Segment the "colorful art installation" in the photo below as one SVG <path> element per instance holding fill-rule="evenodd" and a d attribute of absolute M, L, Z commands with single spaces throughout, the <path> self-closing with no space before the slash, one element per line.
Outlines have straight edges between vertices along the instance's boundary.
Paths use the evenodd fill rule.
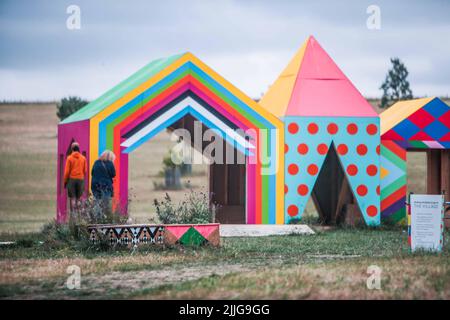
<path fill-rule="evenodd" d="M 263 108 L 211 69 L 190 52 L 161 59 L 152 62 L 86 106 L 63 121 L 58 127 L 58 167 L 60 173 L 63 168 L 70 142 L 75 140 L 79 142 L 81 150 L 87 158 L 91 169 L 94 162 L 105 149 L 112 150 L 117 156 L 115 163 L 117 175 L 114 183 L 115 199 L 121 210 L 126 215 L 128 196 L 128 154 L 161 131 L 188 114 L 201 121 L 208 127 L 219 131 L 225 138 L 226 142 L 243 151 L 249 161 L 246 165 L 246 222 L 252 224 L 284 224 L 283 211 L 284 205 L 283 184 L 283 170 L 268 170 L 272 167 L 276 168 L 283 167 L 282 149 L 284 142 L 282 121 Z M 62 222 L 67 220 L 67 200 L 61 181 L 62 175 L 58 174 L 57 220 Z M 243 137 L 232 133 L 235 129 L 252 130 L 253 134 L 249 143 L 245 145 Z M 272 172 L 267 175 L 263 169 Z M 86 187 L 88 192 L 90 176 Z M 271 161 L 266 163 L 268 155 Z"/>
<path fill-rule="evenodd" d="M 130 248 L 134 248 L 145 245 L 170 245 L 200 246 L 204 245 L 219 246 L 220 244 L 219 224 L 187 224 L 185 225 L 93 225 L 88 227 L 90 234 L 90 239 L 93 244 L 98 244 L 102 236 L 112 246 L 125 246 Z"/>
<path fill-rule="evenodd" d="M 128 196 L 128 154 L 160 132 L 188 115 L 202 122 L 205 126 L 221 133 L 225 141 L 246 156 L 244 187 L 245 191 L 245 222 L 249 224 L 286 224 L 301 218 L 311 194 L 315 202 L 332 202 L 324 190 L 314 191 L 325 184 L 335 185 L 336 217 L 341 211 L 344 197 L 354 205 L 368 226 L 380 225 L 380 218 L 391 218 L 396 221 L 405 220 L 406 174 L 406 150 L 445 150 L 450 148 L 450 111 L 448 106 L 436 97 L 399 102 L 381 114 L 381 119 L 341 70 L 313 37 L 309 37 L 284 70 L 258 103 L 247 96 L 190 53 L 155 60 L 62 122 L 58 127 L 58 182 L 57 221 L 67 221 L 67 200 L 61 180 L 69 147 L 72 141 L 77 141 L 92 168 L 94 162 L 105 149 L 111 149 L 117 156 L 115 163 L 117 174 L 114 184 L 115 201 L 125 215 Z M 176 243 L 211 241 L 210 237 L 220 237 L 213 231 L 207 235 L 194 226 L 164 226 L 165 241 Z M 124 228 L 119 234 L 113 227 L 106 230 L 114 241 L 159 241 L 153 230 L 144 227 L 138 230 Z M 448 153 L 442 153 L 439 187 L 450 193 L 450 181 L 443 176 L 450 170 Z M 249 139 L 234 130 L 254 130 Z M 322 178 L 324 172 L 332 172 L 326 179 Z M 337 166 L 328 167 L 331 161 Z M 86 191 L 90 188 L 87 178 Z M 339 189 L 346 191 L 337 195 Z"/>
<path fill-rule="evenodd" d="M 426 98 L 401 101 L 393 105 L 380 114 L 381 128 L 380 132 L 381 136 L 381 211 L 382 219 L 388 219 L 400 223 L 406 223 L 407 216 L 405 207 L 407 188 L 407 150 L 442 150 L 443 159 L 448 159 L 448 151 L 443 151 L 450 148 L 450 107 L 437 97 Z M 443 181 L 449 180 L 450 170 L 444 168 L 441 173 Z M 429 163 L 429 170 L 437 165 Z M 434 192 L 441 193 L 440 186 Z M 440 179 L 439 177 L 428 177 L 435 180 Z M 440 171 L 440 167 L 435 169 Z"/>
<path fill-rule="evenodd" d="M 335 149 L 364 219 L 367 225 L 376 225 L 380 224 L 379 179 L 379 146 L 380 142 L 379 131 L 379 117 L 369 104 L 312 36 L 304 44 L 260 101 L 261 105 L 284 121 L 285 127 L 285 223 L 301 217 L 318 177 L 325 159 L 331 148 Z"/>

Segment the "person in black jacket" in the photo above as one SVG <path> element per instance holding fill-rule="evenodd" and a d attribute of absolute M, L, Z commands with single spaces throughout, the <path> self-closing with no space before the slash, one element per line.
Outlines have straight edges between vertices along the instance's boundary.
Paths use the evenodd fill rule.
<path fill-rule="evenodd" d="M 104 216 L 107 213 L 111 211 L 111 199 L 114 195 L 113 184 L 113 180 L 116 175 L 114 164 L 115 156 L 113 152 L 109 150 L 105 150 L 101 155 L 99 159 L 95 161 L 91 173 L 92 179 L 91 186 L 91 190 L 101 210 L 97 213 L 98 217 L 100 214 Z"/>

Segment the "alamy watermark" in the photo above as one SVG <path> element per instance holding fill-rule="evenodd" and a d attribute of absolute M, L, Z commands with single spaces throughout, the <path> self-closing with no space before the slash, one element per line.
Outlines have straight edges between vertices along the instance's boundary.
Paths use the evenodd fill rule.
<path fill-rule="evenodd" d="M 261 174 L 266 175 L 272 175 L 276 173 L 279 168 L 277 157 L 276 147 L 279 133 L 277 129 L 246 129 L 248 130 L 227 128 L 222 130 L 216 129 L 204 129 L 203 122 L 195 120 L 191 131 L 184 128 L 179 128 L 172 131 L 171 140 L 177 142 L 170 150 L 170 156 L 173 163 L 177 165 L 186 164 L 261 164 Z M 136 138 L 130 137 L 129 141 L 125 141 L 126 146 L 130 146 Z M 264 144 L 268 148 L 263 148 Z"/>
<path fill-rule="evenodd" d="M 379 6 L 377 5 L 371 5 L 367 7 L 366 12 L 369 16 L 366 21 L 366 25 L 369 30 L 380 30 L 381 28 L 381 10 Z"/>
<path fill-rule="evenodd" d="M 381 278 L 382 270 L 379 266 L 375 265 L 370 265 L 367 269 L 367 274 L 369 274 L 369 276 L 367 279 L 366 283 L 367 289 L 372 290 L 376 289 L 377 290 L 381 290 Z"/>
<path fill-rule="evenodd" d="M 71 265 L 67 267 L 66 272 L 69 276 L 66 281 L 66 285 L 67 289 L 72 290 L 81 288 L 81 269 L 79 266 L 75 265 Z"/>
<path fill-rule="evenodd" d="M 79 6 L 77 5 L 69 5 L 66 9 L 66 13 L 69 15 L 66 20 L 66 25 L 67 29 L 72 30 L 77 30 L 81 29 L 81 10 Z"/>

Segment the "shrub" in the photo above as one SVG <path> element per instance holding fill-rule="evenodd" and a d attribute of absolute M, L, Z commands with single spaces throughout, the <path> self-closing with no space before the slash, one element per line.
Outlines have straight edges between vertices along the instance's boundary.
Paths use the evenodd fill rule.
<path fill-rule="evenodd" d="M 154 204 L 159 221 L 164 224 L 198 224 L 214 222 L 215 218 L 216 206 L 210 203 L 210 196 L 204 192 L 196 192 L 190 189 L 190 192 L 185 194 L 184 200 L 180 204 L 175 205 L 169 195 L 166 193 L 163 200 L 154 199 Z"/>
<path fill-rule="evenodd" d="M 123 224 L 127 222 L 128 217 L 122 214 L 122 209 L 118 203 L 104 203 L 100 202 L 93 197 L 91 197 L 85 200 L 82 210 L 77 218 L 76 216 L 77 223 L 86 224 Z"/>
<path fill-rule="evenodd" d="M 65 224 L 59 223 L 56 221 L 47 224 L 43 227 L 42 232 L 44 239 L 43 244 L 45 248 L 50 249 L 60 249 L 64 248 L 68 246 L 73 247 L 77 244 L 77 247 L 82 247 L 84 248 L 89 247 L 89 234 L 87 230 L 84 226 L 80 226 L 73 223 Z"/>
<path fill-rule="evenodd" d="M 58 117 L 61 121 L 68 117 L 72 114 L 74 113 L 88 104 L 88 101 L 82 99 L 78 97 L 72 96 L 71 96 L 63 98 L 58 104 L 57 102 L 57 115 Z"/>
<path fill-rule="evenodd" d="M 90 233 L 87 226 L 94 224 L 121 224 L 126 223 L 127 217 L 120 215 L 120 210 L 103 210 L 99 207 L 99 203 L 91 197 L 85 201 L 82 209 L 78 214 L 70 218 L 69 223 L 65 224 L 54 221 L 44 226 L 42 233 L 44 239 L 43 242 L 44 247 L 48 249 L 61 249 L 69 247 L 83 251 L 91 250 L 96 251 L 105 251 L 111 249 L 108 236 L 101 233 L 97 233 L 97 242 L 94 246 L 90 239 Z"/>

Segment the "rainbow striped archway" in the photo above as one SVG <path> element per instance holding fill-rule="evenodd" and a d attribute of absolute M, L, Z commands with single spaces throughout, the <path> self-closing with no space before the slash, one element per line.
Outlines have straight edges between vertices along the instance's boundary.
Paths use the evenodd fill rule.
<path fill-rule="evenodd" d="M 115 181 L 115 196 L 122 205 L 126 205 L 128 194 L 128 154 L 159 132 L 185 115 L 190 114 L 210 127 L 226 133 L 225 129 L 253 130 L 256 134 L 253 147 L 246 157 L 254 157 L 246 167 L 247 180 L 246 197 L 247 223 L 262 224 L 284 224 L 283 210 L 284 196 L 283 156 L 284 140 L 283 123 L 203 63 L 191 53 L 185 53 L 167 58 L 155 60 L 127 79 L 62 122 L 58 127 L 59 151 L 59 162 L 65 160 L 61 155 L 69 140 L 73 139 L 90 146 L 86 149 L 90 170 L 97 157 L 106 149 L 111 149 L 118 156 L 115 163 L 117 174 Z M 65 203 L 65 195 L 58 192 L 58 221 L 66 220 Z M 243 147 L 238 135 L 225 135 L 227 141 Z M 269 154 L 271 160 L 268 164 L 264 160 Z M 80 135 L 81 130 L 85 133 L 87 139 Z M 79 130 L 75 130 L 79 124 Z"/>

